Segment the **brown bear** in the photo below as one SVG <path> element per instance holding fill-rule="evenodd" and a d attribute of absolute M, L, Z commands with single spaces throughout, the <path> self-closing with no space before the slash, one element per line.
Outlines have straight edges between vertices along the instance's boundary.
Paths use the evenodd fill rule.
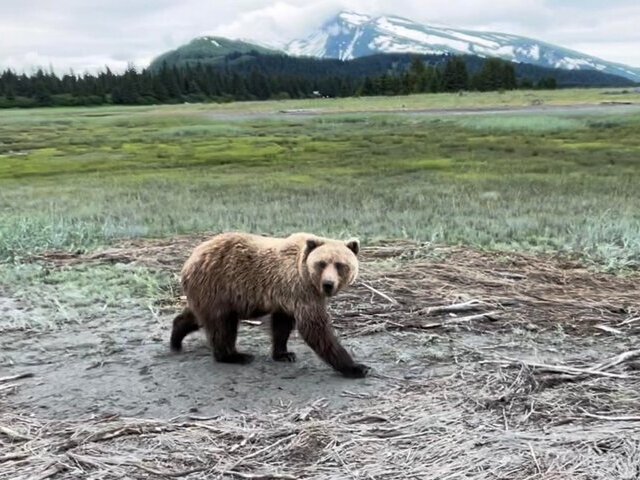
<path fill-rule="evenodd" d="M 287 350 L 287 342 L 294 326 L 317 355 L 343 375 L 350 378 L 363 378 L 369 371 L 369 367 L 356 363 L 335 337 L 326 305 L 327 299 L 353 283 L 358 275 L 359 240 L 355 239 L 344 241 L 325 238 L 305 233 L 295 233 L 286 238 L 276 238 L 237 232 L 230 232 L 218 235 L 196 247 L 181 271 L 181 284 L 187 299 L 187 307 L 174 320 L 170 343 L 173 351 L 180 351 L 183 337 L 203 327 L 207 335 L 216 361 L 227 363 L 250 363 L 254 356 L 236 351 L 236 340 L 239 320 L 271 315 L 272 358 L 277 361 L 295 361 L 295 354 Z"/>

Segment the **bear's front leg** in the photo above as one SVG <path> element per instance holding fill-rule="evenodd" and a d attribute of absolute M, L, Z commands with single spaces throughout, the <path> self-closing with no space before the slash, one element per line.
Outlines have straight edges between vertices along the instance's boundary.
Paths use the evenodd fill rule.
<path fill-rule="evenodd" d="M 351 356 L 340 344 L 331 327 L 329 315 L 323 307 L 316 306 L 310 307 L 307 306 L 299 310 L 296 314 L 296 322 L 298 330 L 306 343 L 313 349 L 316 354 L 344 376 L 348 378 L 364 378 L 368 373 L 370 369 L 367 365 L 355 363 Z"/>

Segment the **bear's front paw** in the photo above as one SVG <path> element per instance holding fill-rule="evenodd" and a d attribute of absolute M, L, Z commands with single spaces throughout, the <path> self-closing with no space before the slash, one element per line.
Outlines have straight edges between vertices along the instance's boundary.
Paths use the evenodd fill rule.
<path fill-rule="evenodd" d="M 341 371 L 342 375 L 348 378 L 362 378 L 366 377 L 369 372 L 370 372 L 371 368 L 365 365 L 361 364 L 355 364 L 349 367 L 348 367 Z"/>
<path fill-rule="evenodd" d="M 273 354 L 273 358 L 275 361 L 286 362 L 296 362 L 296 354 L 293 352 L 277 352 Z"/>

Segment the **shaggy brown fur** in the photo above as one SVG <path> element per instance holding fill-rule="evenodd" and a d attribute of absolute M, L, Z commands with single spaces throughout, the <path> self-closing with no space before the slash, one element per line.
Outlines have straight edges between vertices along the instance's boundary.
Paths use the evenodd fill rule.
<path fill-rule="evenodd" d="M 236 341 L 239 319 L 248 319 L 270 314 L 273 345 L 272 358 L 278 361 L 295 361 L 295 354 L 287 350 L 287 341 L 295 325 L 305 342 L 326 362 L 346 377 L 359 378 L 366 376 L 369 370 L 367 366 L 355 363 L 349 353 L 341 346 L 332 329 L 326 306 L 327 299 L 354 282 L 358 274 L 358 239 L 345 242 L 302 233 L 294 234 L 286 238 L 272 238 L 243 233 L 223 233 L 197 246 L 182 269 L 182 286 L 187 299 L 187 308 L 174 319 L 171 341 L 172 350 L 180 350 L 183 338 L 200 327 L 204 328 L 213 349 L 214 358 L 219 362 L 236 363 L 249 363 L 254 356 L 236 351 Z"/>

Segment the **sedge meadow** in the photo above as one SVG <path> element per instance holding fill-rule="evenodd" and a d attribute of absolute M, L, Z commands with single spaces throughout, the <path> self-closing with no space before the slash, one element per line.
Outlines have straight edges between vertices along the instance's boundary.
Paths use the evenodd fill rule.
<path fill-rule="evenodd" d="M 618 107 L 585 112 L 577 111 L 451 115 L 398 114 L 395 109 L 505 107 L 540 102 L 544 105 L 586 104 L 623 99 L 638 102 L 638 94 L 609 96 L 602 90 L 572 90 L 553 92 L 517 92 L 501 94 L 427 95 L 406 97 L 123 108 L 47 109 L 3 112 L 0 118 L 0 258 L 9 259 L 49 249 L 84 250 L 106 245 L 113 239 L 241 229 L 280 235 L 292 230 L 311 230 L 330 235 L 355 234 L 366 242 L 394 238 L 502 249 L 559 251 L 576 254 L 607 268 L 637 267 L 640 256 L 640 134 L 640 111 Z M 323 109 L 326 115 L 294 115 L 300 109 Z M 277 114 L 284 109 L 293 110 L 293 115 Z"/>
<path fill-rule="evenodd" d="M 182 105 L 11 110 L 0 113 L 0 478 L 187 478 L 261 478 L 588 479 L 638 478 L 640 445 L 637 335 L 640 331 L 640 92 L 591 89 Z M 239 347 L 258 355 L 251 366 L 215 365 L 203 336 L 188 337 L 183 354 L 168 353 L 170 323 L 183 303 L 177 273 L 193 247 L 209 235 L 227 229 L 279 235 L 301 230 L 336 237 L 358 236 L 362 241 L 361 279 L 332 303 L 333 323 L 345 346 L 374 369 L 372 376 L 358 383 L 335 376 L 295 334 L 291 343 L 299 362 L 285 365 L 270 361 L 268 321 L 242 322 Z"/>

